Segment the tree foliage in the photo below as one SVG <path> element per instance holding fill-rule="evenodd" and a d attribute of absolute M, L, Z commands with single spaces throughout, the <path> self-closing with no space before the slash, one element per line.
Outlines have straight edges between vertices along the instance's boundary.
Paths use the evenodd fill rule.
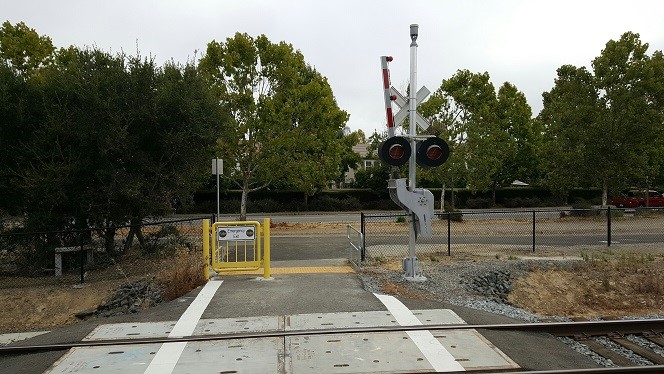
<path fill-rule="evenodd" d="M 226 39 L 223 43 L 213 41 L 208 44 L 206 54 L 201 61 L 201 65 L 220 100 L 231 113 L 234 124 L 221 139 L 221 152 L 229 165 L 228 175 L 237 179 L 238 185 L 243 190 L 240 216 L 243 220 L 246 216 L 246 202 L 248 193 L 273 183 L 292 186 L 309 196 L 338 176 L 341 162 L 340 156 L 342 151 L 341 140 L 338 136 L 348 118 L 347 113 L 339 109 L 326 79 L 304 61 L 304 55 L 285 42 L 272 43 L 264 35 L 254 38 L 246 34 L 236 33 L 234 37 Z"/>
<path fill-rule="evenodd" d="M 609 189 L 615 190 L 634 183 L 644 186 L 651 184 L 661 170 L 662 160 L 664 116 L 664 68 L 661 50 L 651 56 L 647 55 L 648 43 L 642 43 L 637 33 L 626 32 L 618 41 L 610 40 L 598 57 L 592 61 L 592 71 L 568 65 L 559 68 L 554 88 L 543 94 L 544 108 L 538 117 L 545 129 L 544 145 L 542 159 L 546 166 L 546 180 L 551 187 L 563 191 L 573 186 L 588 185 L 603 188 L 602 204 L 606 204 Z"/>
<path fill-rule="evenodd" d="M 13 26 L 9 21 L 5 21 L 0 28 L 0 59 L 4 60 L 4 63 L 13 68 L 17 72 L 21 74 L 29 74 L 41 67 L 49 64 L 55 50 L 51 40 L 48 36 L 40 36 L 35 30 L 28 27 L 22 21 Z"/>
<path fill-rule="evenodd" d="M 4 59 L 0 64 L 0 109 L 3 115 L 0 124 L 0 158 L 2 162 L 0 190 L 10 192 L 0 203 L 1 207 L 26 216 L 33 229 L 57 229 L 106 225 L 140 221 L 144 217 L 171 213 L 176 205 L 188 202 L 208 168 L 211 148 L 224 121 L 219 105 L 194 65 L 181 66 L 170 63 L 159 68 L 151 59 L 112 54 L 95 49 L 69 48 L 56 50 L 46 63 L 27 75 L 8 67 L 14 63 Z"/>
<path fill-rule="evenodd" d="M 460 70 L 452 77 L 444 81 L 430 99 L 421 105 L 421 112 L 433 124 L 427 131 L 448 141 L 452 153 L 445 165 L 428 172 L 438 174 L 443 185 L 453 185 L 463 179 L 471 189 L 483 191 L 496 188 L 518 178 L 527 180 L 535 176 L 535 165 L 530 157 L 536 147 L 536 133 L 531 118 L 531 110 L 526 101 L 525 96 L 512 85 L 506 82 L 496 93 L 488 73 L 473 73 L 467 70 Z"/>

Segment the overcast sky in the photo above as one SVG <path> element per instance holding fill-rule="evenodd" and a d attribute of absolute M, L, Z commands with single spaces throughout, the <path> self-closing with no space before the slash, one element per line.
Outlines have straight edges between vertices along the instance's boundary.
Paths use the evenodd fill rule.
<path fill-rule="evenodd" d="M 142 55 L 153 55 L 159 63 L 172 59 L 182 63 L 204 51 L 210 40 L 222 41 L 236 32 L 245 32 L 253 36 L 264 34 L 273 42 L 286 41 L 304 54 L 306 61 L 328 78 L 340 107 L 350 114 L 349 127 L 370 133 L 385 130 L 385 117 L 379 56 L 390 55 L 395 59 L 390 65 L 392 85 L 404 90 L 409 78 L 409 25 L 416 22 L 420 27 L 418 58 L 418 87 L 425 85 L 433 92 L 459 69 L 489 73 L 496 89 L 507 80 L 525 93 L 535 115 L 541 110 L 541 93 L 552 88 L 557 68 L 564 64 L 589 66 L 592 59 L 599 55 L 608 39 L 617 39 L 626 31 L 639 32 L 642 41 L 650 44 L 649 53 L 664 49 L 664 1 L 567 1 L 509 1 L 433 0 L 429 1 L 291 0 L 274 1 L 226 0 L 154 1 L 124 0 L 104 1 L 82 0 L 73 1 L 1 0 L 0 17 L 14 24 L 22 21 L 42 34 L 51 37 L 56 47 L 77 46 L 94 46 L 107 51 L 135 54 L 138 47 Z"/>

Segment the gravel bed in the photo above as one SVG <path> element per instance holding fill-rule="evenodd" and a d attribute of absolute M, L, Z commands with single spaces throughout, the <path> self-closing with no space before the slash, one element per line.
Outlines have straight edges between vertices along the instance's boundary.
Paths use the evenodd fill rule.
<path fill-rule="evenodd" d="M 559 337 L 558 339 L 568 345 L 572 349 L 577 352 L 582 354 L 590 358 L 600 365 L 607 367 L 618 367 L 612 361 L 605 358 L 597 354 L 591 350 L 585 345 L 567 337 Z"/>
<path fill-rule="evenodd" d="M 381 283 L 387 281 L 398 283 L 409 289 L 431 295 L 432 299 L 456 305 L 503 315 L 514 319 L 537 323 L 541 319 L 536 315 L 511 305 L 507 301 L 507 296 L 512 289 L 512 280 L 525 275 L 533 269 L 571 269 L 579 265 L 577 260 L 506 260 L 501 261 L 461 261 L 443 265 L 434 262 L 421 263 L 423 273 L 428 280 L 421 282 L 405 282 L 401 271 L 382 271 L 361 274 L 365 289 L 382 294 Z M 582 344 L 568 338 L 558 338 L 574 350 L 591 358 L 600 365 L 607 367 L 615 366 L 612 362 L 598 355 Z M 624 355 L 637 365 L 652 365 L 651 362 L 616 344 L 605 338 L 596 338 L 604 345 Z M 570 321 L 565 317 L 547 317 L 548 320 Z M 643 338 L 634 337 L 635 343 L 647 346 Z M 663 318 L 662 314 L 645 317 L 641 316 L 632 318 Z M 658 353 L 664 355 L 660 346 Z"/>
<path fill-rule="evenodd" d="M 572 267 L 577 265 L 577 261 L 508 260 L 510 261 L 460 261 L 442 266 L 436 263 L 421 263 L 423 273 L 428 280 L 421 282 L 403 282 L 403 273 L 395 271 L 362 276 L 365 288 L 373 292 L 380 292 L 380 278 L 394 282 L 400 282 L 410 289 L 430 294 L 436 300 L 474 309 L 486 311 L 529 322 L 536 322 L 540 321 L 539 317 L 522 309 L 507 304 L 507 296 L 512 289 L 512 280 L 525 275 L 532 268 L 545 269 L 556 267 Z"/>
<path fill-rule="evenodd" d="M 654 365 L 652 362 L 642 357 L 637 355 L 630 350 L 625 348 L 605 337 L 597 337 L 593 339 L 614 351 L 619 353 L 624 356 L 637 365 L 644 366 L 649 366 Z"/>
<path fill-rule="evenodd" d="M 661 346 L 651 341 L 639 336 L 631 335 L 627 335 L 627 339 L 634 343 L 646 348 L 653 350 L 656 353 L 664 357 L 664 347 Z"/>

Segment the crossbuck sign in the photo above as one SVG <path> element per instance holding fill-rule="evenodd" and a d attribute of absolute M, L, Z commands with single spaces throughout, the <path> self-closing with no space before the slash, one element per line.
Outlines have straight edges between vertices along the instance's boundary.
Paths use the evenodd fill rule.
<path fill-rule="evenodd" d="M 408 101 L 397 89 L 392 86 L 390 89 L 390 93 L 394 99 L 393 101 L 401 108 L 394 116 L 394 122 L 395 126 L 400 126 L 409 114 Z M 417 93 L 416 100 L 417 105 L 418 105 L 425 100 L 431 92 L 424 86 L 422 86 Z M 429 122 L 425 119 L 417 112 L 415 112 L 416 119 L 416 123 L 422 130 L 426 130 L 430 126 Z"/>

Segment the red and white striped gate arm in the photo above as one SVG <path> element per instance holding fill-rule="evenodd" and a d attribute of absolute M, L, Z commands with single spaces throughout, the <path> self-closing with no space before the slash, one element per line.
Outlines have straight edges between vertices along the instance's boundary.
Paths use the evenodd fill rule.
<path fill-rule="evenodd" d="M 392 110 L 392 102 L 394 98 L 390 96 L 390 87 L 391 87 L 388 63 L 394 59 L 390 56 L 381 56 L 381 61 L 383 80 L 384 96 L 386 111 L 387 122 L 388 132 L 388 137 L 393 137 L 395 132 L 394 127 L 394 118 Z"/>

